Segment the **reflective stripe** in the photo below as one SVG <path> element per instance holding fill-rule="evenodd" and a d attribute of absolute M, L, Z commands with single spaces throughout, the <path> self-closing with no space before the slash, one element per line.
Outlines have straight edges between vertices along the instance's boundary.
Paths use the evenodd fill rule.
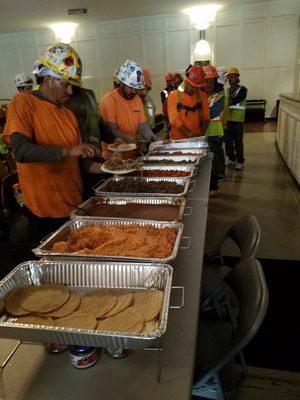
<path fill-rule="evenodd" d="M 243 110 L 247 107 L 240 105 L 238 102 L 238 104 L 230 106 L 229 105 L 229 109 L 234 109 Z"/>

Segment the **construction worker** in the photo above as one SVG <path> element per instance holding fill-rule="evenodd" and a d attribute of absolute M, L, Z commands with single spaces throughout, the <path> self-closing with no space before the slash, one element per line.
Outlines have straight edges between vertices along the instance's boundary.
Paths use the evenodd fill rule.
<path fill-rule="evenodd" d="M 155 113 L 156 107 L 149 93 L 151 91 L 152 87 L 152 81 L 150 73 L 147 69 L 143 69 L 142 71 L 144 80 L 144 89 L 138 89 L 136 90 L 136 94 L 140 97 L 144 105 L 145 116 L 146 116 L 149 125 L 151 129 L 155 129 Z"/>
<path fill-rule="evenodd" d="M 136 90 L 144 89 L 143 76 L 141 66 L 134 61 L 127 60 L 116 73 L 117 78 L 121 81 L 119 88 L 113 90 L 104 95 L 100 105 L 100 113 L 104 123 L 108 130 L 116 139 L 120 139 L 126 143 L 136 143 L 138 138 L 138 132 L 148 142 L 155 141 L 156 137 L 149 126 L 145 115 L 144 108 L 141 98 L 136 95 Z M 103 157 L 108 160 L 112 154 L 108 149 L 106 143 L 102 142 Z"/>
<path fill-rule="evenodd" d="M 68 217 L 74 206 L 82 203 L 82 184 L 80 171 L 79 158 L 90 158 L 94 156 L 96 150 L 92 145 L 82 143 L 77 119 L 72 112 L 63 105 L 72 94 L 72 85 L 81 86 L 82 63 L 78 55 L 72 47 L 66 44 L 58 43 L 44 51 L 39 58 L 36 72 L 40 86 L 39 91 L 25 92 L 16 94 L 9 106 L 6 125 L 4 131 L 4 139 L 13 146 L 13 151 L 17 164 L 18 175 L 23 197 L 27 208 L 29 221 L 34 233 L 39 236 L 57 229 Z M 91 170 L 96 166 L 93 164 L 89 166 Z"/>
<path fill-rule="evenodd" d="M 15 76 L 15 83 L 16 87 L 19 92 L 29 92 L 33 89 L 33 85 L 34 83 L 31 77 L 30 77 L 23 72 Z"/>
<path fill-rule="evenodd" d="M 167 99 L 169 95 L 174 89 L 173 83 L 174 75 L 173 73 L 168 73 L 165 78 L 166 84 L 167 86 L 162 90 L 160 94 L 161 96 L 162 109 L 164 125 L 164 129 L 166 133 L 166 138 L 170 137 L 169 136 L 169 123 L 167 107 Z"/>
<path fill-rule="evenodd" d="M 224 133 L 222 119 L 225 103 L 225 96 L 223 86 L 218 81 L 218 75 L 217 70 L 213 65 L 202 66 L 205 74 L 203 90 L 206 93 L 209 105 L 210 115 L 210 121 L 205 133 L 212 153 L 214 154 L 212 166 L 211 185 L 211 191 L 216 191 L 218 188 L 218 180 L 225 180 L 225 160 L 223 148 L 223 139 Z M 211 192 L 211 196 L 216 193 Z"/>
<path fill-rule="evenodd" d="M 236 170 L 243 170 L 244 166 L 243 130 L 243 125 L 245 117 L 245 113 L 247 92 L 247 88 L 243 86 L 239 85 L 240 79 L 239 80 L 240 75 L 239 70 L 235 67 L 230 67 L 227 73 L 227 76 L 230 87 L 226 90 L 226 94 L 228 106 L 228 113 L 227 128 L 225 131 L 225 148 L 228 159 L 226 161 L 226 165 L 234 165 Z"/>
<path fill-rule="evenodd" d="M 205 74 L 200 66 L 192 66 L 186 73 L 186 77 L 180 89 L 171 92 L 168 98 L 168 114 L 171 127 L 170 136 L 171 139 L 183 139 L 200 136 L 204 135 L 210 119 L 209 108 L 207 98 L 205 94 L 201 89 L 204 84 L 204 80 Z"/>
<path fill-rule="evenodd" d="M 142 101 L 144 106 L 144 110 L 147 121 L 151 129 L 154 130 L 155 128 L 155 113 L 156 107 L 154 103 L 152 98 L 149 93 L 152 88 L 152 81 L 150 73 L 146 68 L 142 70 L 144 81 L 144 85 L 145 85 L 144 89 L 137 89 L 136 94 L 140 97 Z M 148 145 L 146 141 L 141 134 L 138 134 L 138 139 L 137 139 L 139 151 L 142 153 L 146 153 L 148 150 Z"/>

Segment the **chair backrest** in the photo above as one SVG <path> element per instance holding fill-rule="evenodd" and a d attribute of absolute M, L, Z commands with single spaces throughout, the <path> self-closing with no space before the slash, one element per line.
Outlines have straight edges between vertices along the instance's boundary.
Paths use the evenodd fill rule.
<path fill-rule="evenodd" d="M 259 247 L 261 238 L 261 231 L 258 223 L 254 215 L 250 215 L 244 217 L 239 220 L 227 231 L 226 236 L 233 240 L 239 248 L 240 252 L 240 260 L 249 259 L 247 258 L 255 257 Z"/>
<path fill-rule="evenodd" d="M 230 273 L 226 276 L 224 280 L 234 292 L 239 301 L 239 315 L 237 319 L 237 327 L 233 334 L 228 351 L 216 364 L 213 368 L 208 371 L 201 379 L 202 382 L 205 382 L 221 369 L 252 340 L 263 321 L 267 310 L 269 296 L 264 274 L 260 263 L 257 259 L 252 258 L 243 261 L 234 267 Z"/>

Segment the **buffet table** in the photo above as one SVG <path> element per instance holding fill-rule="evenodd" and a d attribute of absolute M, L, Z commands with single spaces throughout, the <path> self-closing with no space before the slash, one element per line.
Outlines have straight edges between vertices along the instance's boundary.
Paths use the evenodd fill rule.
<path fill-rule="evenodd" d="M 13 400 L 17 399 L 28 400 L 50 400 L 57 399 L 72 400 L 77 399 L 100 400 L 124 399 L 129 400 L 161 400 L 166 399 L 179 400 L 190 399 L 193 374 L 195 349 L 196 343 L 200 293 L 200 287 L 206 227 L 208 198 L 211 163 L 211 156 L 208 156 L 202 163 L 196 180 L 194 190 L 188 194 L 186 209 L 187 215 L 183 218 L 184 228 L 184 236 L 191 237 L 190 247 L 179 251 L 176 261 L 173 265 L 174 271 L 173 286 L 184 286 L 184 307 L 170 310 L 167 331 L 161 343 L 162 351 L 157 348 L 138 351 L 131 351 L 129 355 L 122 359 L 112 359 L 103 353 L 97 364 L 90 369 L 80 370 L 72 368 L 68 351 L 58 354 L 49 354 L 42 344 L 22 343 L 3 372 L 3 383 L 6 393 L 5 397 L 0 395 L 0 399 Z M 171 298 L 171 305 L 180 305 L 182 298 L 182 289 L 174 289 Z M 0 339 L 0 347 L 6 350 L 15 342 L 7 339 Z M 1 362 L 5 360 L 5 352 L 2 351 Z"/>
<path fill-rule="evenodd" d="M 276 139 L 279 151 L 298 184 L 300 184 L 300 156 L 299 158 L 300 150 L 300 96 L 297 94 L 290 93 L 292 94 L 280 94 L 279 118 L 278 121 Z"/>

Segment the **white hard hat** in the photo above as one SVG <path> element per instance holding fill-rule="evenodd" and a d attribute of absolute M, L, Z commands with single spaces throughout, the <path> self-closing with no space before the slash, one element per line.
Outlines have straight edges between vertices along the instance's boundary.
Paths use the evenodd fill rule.
<path fill-rule="evenodd" d="M 33 84 L 33 82 L 32 78 L 23 72 L 15 76 L 15 84 L 17 88 L 22 87 L 24 87 L 29 86 Z"/>
<path fill-rule="evenodd" d="M 123 83 L 132 88 L 137 89 L 144 89 L 144 81 L 141 66 L 134 61 L 130 60 L 127 60 L 114 75 Z"/>

